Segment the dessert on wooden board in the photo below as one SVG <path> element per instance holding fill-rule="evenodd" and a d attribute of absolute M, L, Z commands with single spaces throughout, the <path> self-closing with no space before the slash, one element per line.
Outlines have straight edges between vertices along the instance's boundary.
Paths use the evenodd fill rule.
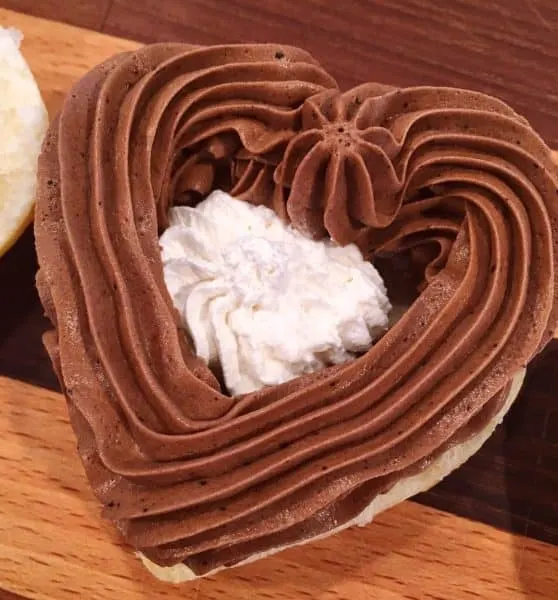
<path fill-rule="evenodd" d="M 109 518 L 157 576 L 174 581 L 199 576 L 369 521 L 376 513 L 432 485 L 475 452 L 504 415 L 516 395 L 527 363 L 551 338 L 556 326 L 557 173 L 549 149 L 523 118 L 499 100 L 469 91 L 444 88 L 397 89 L 371 83 L 343 93 L 314 59 L 302 50 L 270 44 L 192 48 L 164 43 L 112 58 L 76 84 L 47 134 L 39 166 L 39 189 L 35 226 L 39 260 L 38 289 L 53 327 L 44 338 L 64 391 L 86 473 Z M 214 190 L 224 190 L 219 207 L 205 208 Z M 258 206 L 247 211 L 236 208 L 238 200 Z M 373 303 L 353 302 L 358 291 Z"/>

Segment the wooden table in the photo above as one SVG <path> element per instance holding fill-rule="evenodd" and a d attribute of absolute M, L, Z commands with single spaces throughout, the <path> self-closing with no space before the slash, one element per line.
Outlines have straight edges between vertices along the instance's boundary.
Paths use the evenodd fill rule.
<path fill-rule="evenodd" d="M 32 283 L 35 266 L 31 236 L 29 232 L 0 264 L 0 407 L 0 598 L 99 599 L 144 599 L 173 598 L 233 600 L 258 599 L 381 600 L 558 599 L 558 468 L 558 422 L 552 385 L 558 357 L 558 342 L 554 342 L 531 367 L 526 386 L 504 426 L 466 466 L 417 502 L 405 503 L 383 515 L 367 528 L 353 529 L 303 548 L 288 550 L 275 557 L 179 587 L 159 584 L 144 570 L 108 523 L 103 522 L 78 460 L 63 397 L 55 391 L 56 385 L 38 338 L 44 325 Z M 24 52 L 39 81 L 51 115 L 57 110 L 65 93 L 72 82 L 99 61 L 118 51 L 137 47 L 136 43 L 0 9 L 0 24 L 16 26 L 25 32 Z"/>

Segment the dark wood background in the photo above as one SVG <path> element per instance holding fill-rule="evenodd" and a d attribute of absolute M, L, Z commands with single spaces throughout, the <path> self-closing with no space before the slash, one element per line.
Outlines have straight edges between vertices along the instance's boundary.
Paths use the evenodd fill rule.
<path fill-rule="evenodd" d="M 314 54 L 345 88 L 369 80 L 404 86 L 424 84 L 460 86 L 479 90 L 502 97 L 532 122 L 549 144 L 558 147 L 558 0 L 275 0 L 66 0 L 0 0 L 5 7 L 145 42 L 179 40 L 197 44 L 256 41 L 287 43 L 302 46 Z M 558 341 L 554 342 L 532 363 L 524 389 L 503 426 L 467 464 L 427 494 L 418 497 L 417 501 L 558 545 L 558 404 L 557 399 Z M 0 374 L 56 389 L 57 384 L 40 341 L 45 324 L 34 288 L 35 259 L 32 234 L 30 230 L 0 263 Z"/>

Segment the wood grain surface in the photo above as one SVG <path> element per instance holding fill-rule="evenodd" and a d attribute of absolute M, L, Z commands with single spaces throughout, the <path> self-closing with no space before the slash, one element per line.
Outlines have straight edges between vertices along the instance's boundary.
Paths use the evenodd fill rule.
<path fill-rule="evenodd" d="M 274 557 L 206 579 L 176 587 L 156 582 L 118 537 L 115 529 L 99 517 L 100 508 L 87 484 L 75 448 L 62 395 L 5 378 L 0 378 L 0 430 L 2 437 L 0 469 L 0 587 L 28 598 L 56 600 L 84 599 L 115 600 L 182 598 L 205 600 L 299 599 L 348 600 L 389 600 L 534 599 L 555 600 L 558 587 L 558 547 L 503 531 L 413 503 L 407 502 L 386 513 L 366 528 L 355 528 L 309 546 L 287 550 Z"/>
<path fill-rule="evenodd" d="M 72 0 L 71 4 L 64 0 L 2 0 L 1 4 L 3 8 L 16 10 L 20 12 L 27 13 L 53 20 L 68 22 L 74 25 L 100 31 L 104 25 L 110 8 L 112 4 L 112 0 Z"/>
<path fill-rule="evenodd" d="M 525 388 L 505 423 L 479 454 L 434 490 L 418 499 L 422 505 L 409 502 L 380 518 L 376 524 L 312 545 L 312 551 L 293 550 L 261 563 L 180 588 L 180 598 L 325 598 L 433 599 L 488 598 L 558 598 L 557 548 L 532 538 L 558 544 L 558 412 L 554 382 L 558 356 L 558 342 L 554 342 L 531 366 Z M 39 339 L 46 324 L 33 285 L 36 266 L 30 230 L 0 263 L 0 376 L 0 438 L 0 588 L 30 598 L 178 598 L 175 588 L 155 585 L 128 552 L 122 549 L 113 529 L 99 520 L 97 503 L 92 499 L 75 452 L 75 444 L 67 419 L 62 396 L 11 380 L 17 378 L 54 389 L 58 387 Z M 71 83 L 99 61 L 116 52 L 137 47 L 135 43 L 32 18 L 0 9 L 0 24 L 17 26 L 25 32 L 24 51 L 37 77 L 52 116 L 58 108 Z M 108 7 L 106 27 L 146 39 L 167 36 L 194 42 L 255 39 L 264 34 L 254 26 L 251 36 L 241 37 L 247 13 L 273 21 L 279 2 L 266 1 L 256 10 L 256 2 L 183 2 L 184 15 L 195 4 L 188 26 L 174 3 L 161 2 L 159 15 L 144 1 L 126 4 L 118 0 Z M 333 30 L 316 27 L 323 42 L 313 49 L 314 29 L 308 25 L 309 45 L 295 36 L 301 15 L 277 18 L 276 24 L 291 23 L 271 38 L 306 45 L 335 73 L 348 79 L 359 77 L 362 59 L 353 72 L 341 57 L 330 55 L 328 38 Z M 544 120 L 543 134 L 552 131 L 553 94 L 542 93 L 530 107 Z M 300 2 L 302 12 L 311 6 L 313 15 L 330 10 L 328 2 Z M 26 3 L 30 10 L 47 5 L 41 0 Z M 151 38 L 147 38 L 146 15 L 152 15 Z M 429 3 L 395 2 L 416 9 Z M 476 524 L 433 507 L 475 519 Z M 473 3 L 451 2 L 452 11 Z M 144 26 L 131 29 L 139 13 Z M 174 34 L 161 27 L 172 22 L 176 27 Z M 128 5 L 130 19 L 117 16 Z M 492 523 L 508 532 L 499 531 L 482 523 Z M 368 4 L 348 1 L 347 8 Z M 517 41 L 521 47 L 529 43 L 530 37 Z M 543 85 L 556 85 L 548 75 Z M 228 29 L 219 23 L 228 15 Z M 70 9 L 63 18 L 74 20 Z M 549 41 L 548 52 L 558 54 Z M 345 16 L 354 22 L 356 12 Z M 449 77 L 444 83 L 459 83 Z"/>

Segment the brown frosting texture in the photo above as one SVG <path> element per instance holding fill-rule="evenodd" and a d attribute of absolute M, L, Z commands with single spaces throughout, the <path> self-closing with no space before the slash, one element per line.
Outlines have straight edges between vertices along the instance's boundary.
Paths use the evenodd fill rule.
<path fill-rule="evenodd" d="M 395 89 L 370 83 L 344 93 L 314 59 L 301 50 L 266 44 L 192 48 L 168 43 L 113 57 L 77 83 L 48 132 L 41 157 L 35 230 L 40 267 L 36 283 L 53 328 L 44 339 L 66 396 L 83 463 L 94 491 L 127 541 L 161 566 L 184 562 L 197 573 L 237 562 L 250 555 L 326 532 L 355 517 L 376 495 L 407 475 L 418 472 L 444 449 L 478 432 L 502 404 L 509 380 L 552 337 L 557 321 L 558 177 L 548 148 L 523 119 L 498 100 L 470 91 L 440 88 Z M 308 235 L 355 243 L 380 265 L 393 294 L 404 273 L 413 272 L 413 302 L 401 320 L 360 359 L 239 398 L 226 396 L 212 372 L 195 357 L 164 285 L 158 242 L 171 203 L 194 203 L 218 186 L 250 202 L 266 203 Z"/>

